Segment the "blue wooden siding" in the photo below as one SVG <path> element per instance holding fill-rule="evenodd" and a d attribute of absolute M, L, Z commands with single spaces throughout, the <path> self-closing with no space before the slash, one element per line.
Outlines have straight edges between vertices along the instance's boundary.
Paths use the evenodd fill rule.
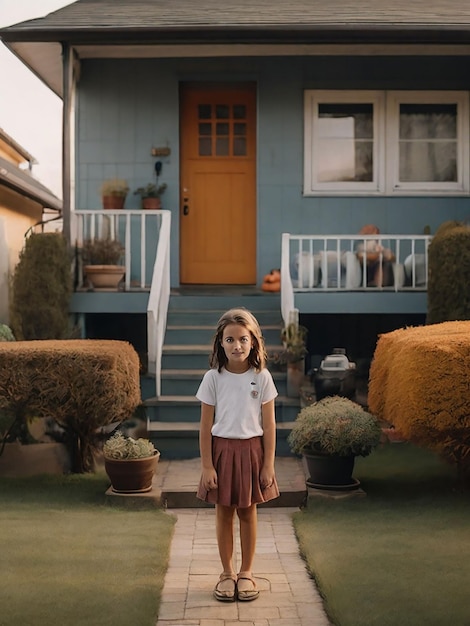
<path fill-rule="evenodd" d="M 469 89 L 470 60 L 460 57 L 430 58 L 294 57 L 287 58 L 123 60 L 83 60 L 79 91 L 77 142 L 77 209 L 100 207 L 99 187 L 103 179 L 111 177 L 127 178 L 131 189 L 125 205 L 129 208 L 139 208 L 139 197 L 131 194 L 135 188 L 152 180 L 155 158 L 150 156 L 152 146 L 170 146 L 171 155 L 160 159 L 163 164 L 161 180 L 169 185 L 163 197 L 163 207 L 172 210 L 172 285 L 177 286 L 179 273 L 179 81 L 257 81 L 258 88 L 258 285 L 266 272 L 280 264 L 281 232 L 297 233 L 344 234 L 357 232 L 364 223 L 377 223 L 384 233 L 421 233 L 427 224 L 433 232 L 446 219 L 467 219 L 470 214 L 470 197 L 303 197 L 303 89 Z"/>

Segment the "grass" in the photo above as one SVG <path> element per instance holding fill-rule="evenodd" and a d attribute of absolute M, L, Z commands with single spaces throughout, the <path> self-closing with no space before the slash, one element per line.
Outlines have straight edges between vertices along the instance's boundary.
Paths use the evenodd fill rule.
<path fill-rule="evenodd" d="M 168 558 L 174 520 L 159 509 L 146 507 L 138 509 L 106 504 L 104 496 L 109 481 L 103 473 L 90 475 L 44 476 L 29 478 L 0 478 L 0 556 L 2 573 L 0 587 L 0 625 L 33 624 L 37 626 L 115 626 L 123 625 L 155 626 Z"/>
<path fill-rule="evenodd" d="M 459 490 L 455 472 L 431 453 L 408 444 L 388 444 L 367 457 L 356 460 L 355 477 L 359 478 L 368 497 L 339 500 L 310 498 L 307 509 L 295 515 L 294 521 L 302 552 L 325 600 L 325 607 L 332 622 L 337 626 L 470 626 L 470 603 L 468 599 L 468 582 L 470 578 L 470 494 Z"/>

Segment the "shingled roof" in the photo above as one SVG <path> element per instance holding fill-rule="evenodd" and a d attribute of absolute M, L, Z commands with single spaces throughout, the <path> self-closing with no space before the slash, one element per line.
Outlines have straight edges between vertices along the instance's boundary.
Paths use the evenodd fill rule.
<path fill-rule="evenodd" d="M 152 31 L 235 30 L 244 31 L 257 30 L 312 31 L 365 29 L 395 30 L 412 29 L 466 31 L 470 30 L 470 2 L 465 0 L 253 0 L 79 0 L 43 18 L 27 21 L 3 30 L 2 34 L 6 40 L 22 36 L 36 39 L 42 37 L 50 40 L 59 33 L 87 38 L 93 33 L 116 32 L 129 34 L 133 31 Z"/>
<path fill-rule="evenodd" d="M 278 46 L 282 44 L 300 46 L 367 44 L 389 45 L 406 44 L 416 47 L 423 45 L 435 45 L 464 46 L 458 53 L 468 54 L 466 47 L 470 45 L 470 0 L 79 0 L 42 18 L 23 22 L 0 30 L 1 38 L 22 61 L 60 96 L 62 88 L 61 61 L 62 41 L 73 45 L 78 57 L 123 56 L 137 56 L 145 56 L 159 56 L 163 46 L 198 46 L 206 44 L 224 46 L 224 51 L 211 48 L 212 56 L 227 55 L 227 47 L 235 44 Z M 253 47 L 249 53 L 257 54 Z"/>

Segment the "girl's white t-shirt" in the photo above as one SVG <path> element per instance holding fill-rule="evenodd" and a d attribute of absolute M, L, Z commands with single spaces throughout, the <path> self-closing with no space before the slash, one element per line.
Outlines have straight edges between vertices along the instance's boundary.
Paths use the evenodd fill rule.
<path fill-rule="evenodd" d="M 232 373 L 223 368 L 219 373 L 217 369 L 212 369 L 206 372 L 196 394 L 197 398 L 202 402 L 215 407 L 215 416 L 211 432 L 214 436 L 237 439 L 246 439 L 263 435 L 262 419 L 261 410 L 262 405 L 274 399 L 278 394 L 271 375 L 266 368 L 257 373 L 253 367 L 245 373 L 239 374 Z"/>

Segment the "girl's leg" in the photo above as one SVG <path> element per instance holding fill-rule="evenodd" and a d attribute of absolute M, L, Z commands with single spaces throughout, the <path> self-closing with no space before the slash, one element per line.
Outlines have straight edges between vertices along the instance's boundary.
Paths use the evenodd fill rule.
<path fill-rule="evenodd" d="M 237 513 L 240 523 L 240 536 L 242 557 L 242 561 L 240 570 L 244 572 L 250 572 L 251 574 L 255 553 L 257 534 L 257 508 L 256 503 L 247 508 L 241 508 L 237 509 Z"/>
<path fill-rule="evenodd" d="M 215 508 L 216 510 L 216 533 L 220 558 L 222 563 L 223 570 L 223 574 L 230 574 L 234 575 L 233 562 L 233 553 L 234 539 L 233 534 L 234 508 L 217 504 Z M 218 583 L 217 588 L 220 592 L 234 593 L 234 583 L 232 579 L 227 578 Z"/>
<path fill-rule="evenodd" d="M 238 576 L 237 589 L 238 599 L 248 601 L 256 599 L 260 593 L 256 588 L 256 584 L 252 577 L 252 570 L 255 553 L 257 534 L 257 506 L 254 504 L 247 508 L 237 509 L 237 513 L 240 521 L 240 534 L 242 558 L 241 567 Z"/>

